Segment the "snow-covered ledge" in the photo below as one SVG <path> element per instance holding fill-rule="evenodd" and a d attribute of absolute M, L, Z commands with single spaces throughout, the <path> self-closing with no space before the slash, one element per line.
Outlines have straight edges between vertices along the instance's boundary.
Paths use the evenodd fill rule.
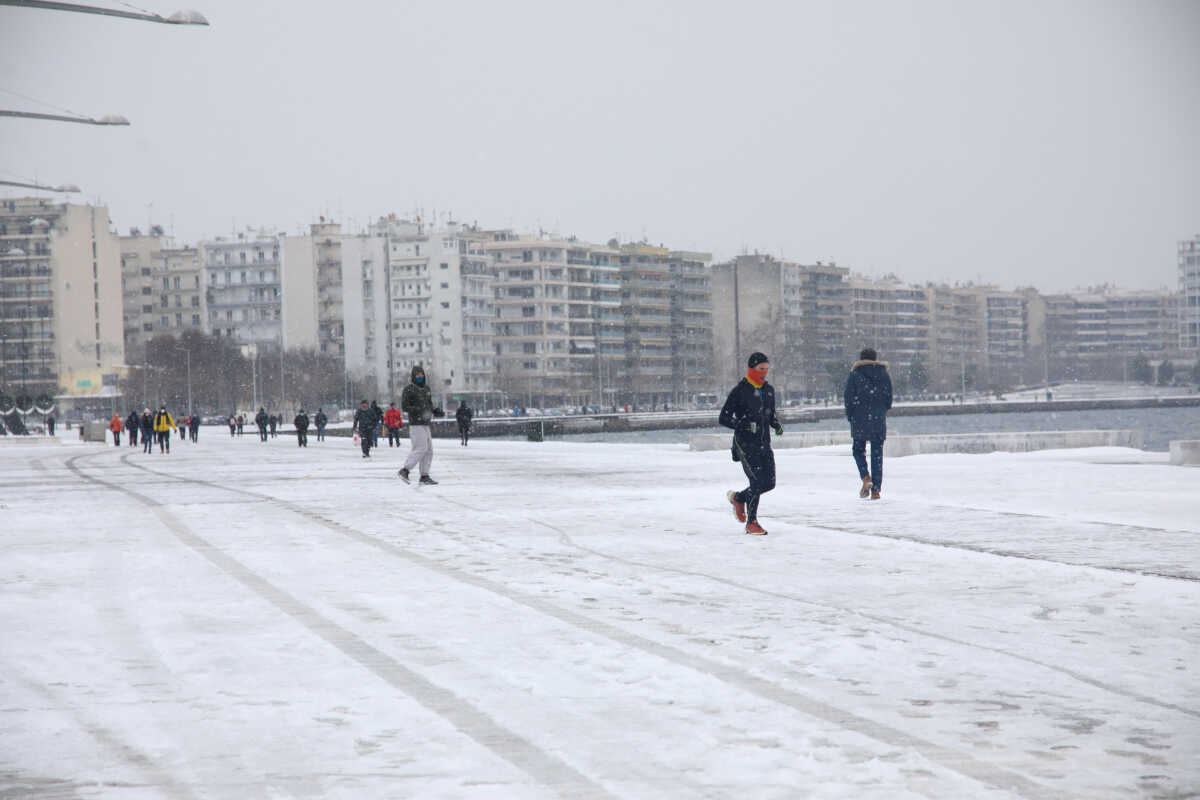
<path fill-rule="evenodd" d="M 1170 463 L 1176 465 L 1200 465 L 1200 440 L 1177 440 L 1169 442 L 1170 458 Z"/>
<path fill-rule="evenodd" d="M 954 453 L 1023 452 L 1038 450 L 1112 446 L 1139 449 L 1143 446 L 1143 433 L 1139 430 L 1082 430 L 1074 431 L 1014 432 L 903 436 L 891 436 L 886 440 L 885 454 L 890 457 L 924 454 Z M 772 439 L 772 446 L 777 449 L 801 448 L 850 444 L 849 431 L 813 431 L 789 433 Z M 729 449 L 731 442 L 730 434 L 699 434 L 689 437 L 689 448 L 694 451 Z M 1190 443 L 1200 449 L 1200 442 Z"/>

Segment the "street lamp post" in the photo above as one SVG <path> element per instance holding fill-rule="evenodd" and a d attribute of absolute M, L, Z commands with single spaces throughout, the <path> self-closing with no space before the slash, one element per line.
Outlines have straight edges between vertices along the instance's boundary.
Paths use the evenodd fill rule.
<path fill-rule="evenodd" d="M 73 115 L 51 114 L 36 112 L 9 110 L 0 109 L 0 116 L 68 122 L 105 126 L 130 126 L 129 120 L 123 116 L 115 114 L 110 114 L 97 118 Z M 4 4 L 4 0 L 0 0 L 0 4 Z"/>
<path fill-rule="evenodd" d="M 4 5 L 42 10 L 54 10 L 102 15 L 144 21 L 175 25 L 185 25 L 208 26 L 208 21 L 201 13 L 191 10 L 180 10 L 166 17 L 157 14 L 128 11 L 47 0 L 0 0 L 0 5 Z"/>
<path fill-rule="evenodd" d="M 186 359 L 187 391 L 187 411 L 189 415 L 192 413 L 192 399 L 191 388 L 190 365 L 190 350 L 182 347 L 175 348 L 184 352 Z"/>

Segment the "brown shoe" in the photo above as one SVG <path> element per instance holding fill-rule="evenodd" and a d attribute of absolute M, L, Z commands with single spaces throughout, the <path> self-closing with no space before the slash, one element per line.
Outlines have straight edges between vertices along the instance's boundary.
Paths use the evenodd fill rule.
<path fill-rule="evenodd" d="M 880 491 L 876 489 L 872 488 L 870 495 L 870 499 L 875 500 L 880 500 Z"/>
<path fill-rule="evenodd" d="M 863 499 L 867 499 L 873 489 L 871 478 L 868 476 L 862 478 L 862 484 L 859 495 Z"/>
<path fill-rule="evenodd" d="M 767 531 L 760 526 L 756 520 L 748 522 L 745 529 L 745 533 L 755 535 L 766 535 Z"/>

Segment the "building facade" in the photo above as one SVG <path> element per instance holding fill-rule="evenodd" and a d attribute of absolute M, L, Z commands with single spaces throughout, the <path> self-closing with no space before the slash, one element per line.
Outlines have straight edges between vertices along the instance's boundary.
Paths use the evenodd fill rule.
<path fill-rule="evenodd" d="M 206 331 L 206 294 L 204 288 L 204 273 L 199 249 L 175 246 L 173 239 L 164 235 L 160 227 L 154 226 L 148 236 L 135 229 L 127 236 L 120 237 L 123 304 L 124 338 L 127 357 L 132 363 L 139 363 L 145 353 L 145 346 L 155 335 L 166 334 L 177 335 L 186 330 Z"/>
<path fill-rule="evenodd" d="M 13 395 L 86 395 L 115 394 L 125 359 L 119 237 L 111 232 L 107 208 L 101 206 L 62 204 L 40 198 L 26 197 L 0 200 L 0 391 Z"/>
<path fill-rule="evenodd" d="M 1178 327 L 1180 356 L 1193 361 L 1200 359 L 1200 234 L 1191 239 L 1178 242 L 1177 255 L 1179 290 L 1179 316 Z"/>
<path fill-rule="evenodd" d="M 215 335 L 232 339 L 242 345 L 253 345 L 259 348 L 279 348 L 283 347 L 281 248 L 285 237 L 270 232 L 249 230 L 227 238 L 223 237 L 201 242 L 199 248 L 204 274 L 205 297 L 203 302 L 207 309 L 206 331 Z"/>

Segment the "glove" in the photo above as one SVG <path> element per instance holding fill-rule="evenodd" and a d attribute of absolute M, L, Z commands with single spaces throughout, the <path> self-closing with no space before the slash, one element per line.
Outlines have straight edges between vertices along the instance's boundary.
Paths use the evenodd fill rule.
<path fill-rule="evenodd" d="M 783 426 L 777 420 L 772 427 L 774 432 L 776 436 L 782 436 L 784 431 Z"/>
<path fill-rule="evenodd" d="M 445 416 L 444 410 L 440 408 L 436 408 L 432 410 L 433 417 L 441 418 Z"/>

